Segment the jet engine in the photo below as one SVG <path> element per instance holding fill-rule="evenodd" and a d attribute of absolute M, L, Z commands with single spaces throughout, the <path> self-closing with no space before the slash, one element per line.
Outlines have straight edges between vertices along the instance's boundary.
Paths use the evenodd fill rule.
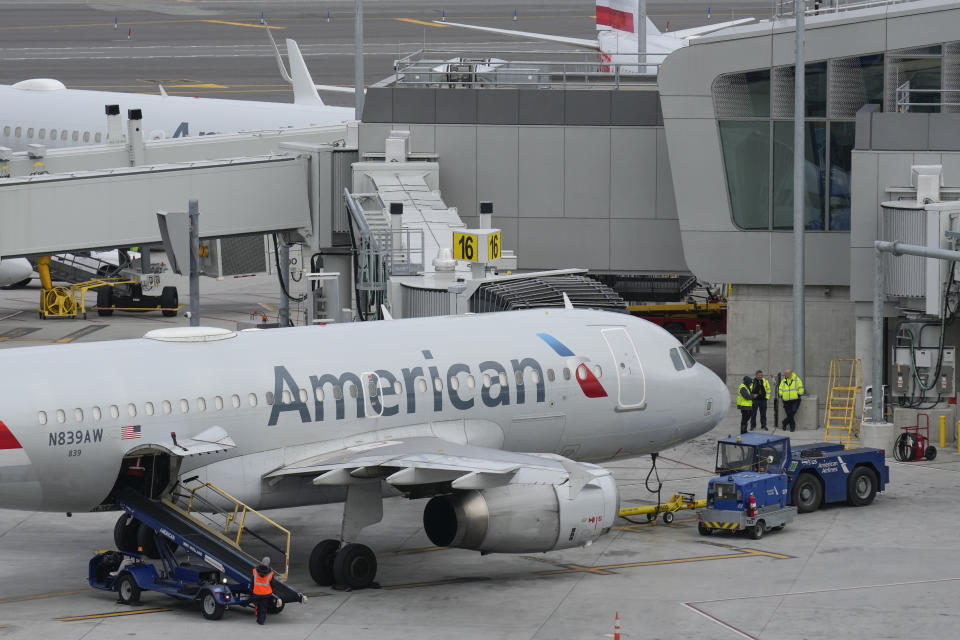
<path fill-rule="evenodd" d="M 573 496 L 568 485 L 532 484 L 512 484 L 496 488 L 441 495 L 432 498 L 425 507 L 423 519 L 426 533 L 435 545 L 477 550 L 486 553 L 519 553 L 540 552 L 586 545 L 609 531 L 619 510 L 619 496 L 613 477 L 605 475 L 594 478 Z"/>

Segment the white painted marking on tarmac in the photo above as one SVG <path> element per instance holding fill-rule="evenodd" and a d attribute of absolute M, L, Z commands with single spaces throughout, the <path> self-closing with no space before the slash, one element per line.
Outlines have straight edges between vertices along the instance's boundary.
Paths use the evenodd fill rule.
<path fill-rule="evenodd" d="M 697 614 L 706 618 L 730 631 L 740 637 L 749 640 L 758 640 L 757 637 L 746 633 L 724 621 L 704 611 L 689 603 L 682 603 L 683 606 Z"/>

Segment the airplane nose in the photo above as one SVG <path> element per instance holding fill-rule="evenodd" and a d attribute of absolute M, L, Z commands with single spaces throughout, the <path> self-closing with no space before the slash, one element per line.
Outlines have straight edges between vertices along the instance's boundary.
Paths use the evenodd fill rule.
<path fill-rule="evenodd" d="M 729 390 L 724 381 L 711 372 L 709 372 L 713 380 L 714 394 L 714 405 L 717 411 L 716 418 L 716 423 L 719 424 L 723 419 L 729 410 L 731 405 L 731 395 Z"/>

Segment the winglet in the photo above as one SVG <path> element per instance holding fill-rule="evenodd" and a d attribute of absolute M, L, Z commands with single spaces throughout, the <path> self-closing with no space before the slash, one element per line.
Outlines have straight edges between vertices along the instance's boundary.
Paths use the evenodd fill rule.
<path fill-rule="evenodd" d="M 564 292 L 562 294 L 564 305 L 564 309 L 570 310 L 574 309 L 574 307 L 571 302 L 567 294 Z"/>
<path fill-rule="evenodd" d="M 286 39 L 286 43 L 294 95 L 294 104 L 305 105 L 324 106 L 323 102 L 320 98 L 315 87 L 311 76 L 297 44 L 293 39 Z"/>

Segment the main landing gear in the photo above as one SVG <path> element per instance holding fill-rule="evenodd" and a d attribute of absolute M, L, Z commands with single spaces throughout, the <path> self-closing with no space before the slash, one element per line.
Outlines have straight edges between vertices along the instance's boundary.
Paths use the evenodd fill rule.
<path fill-rule="evenodd" d="M 373 551 L 366 545 L 327 538 L 315 546 L 309 558 L 309 571 L 312 578 L 318 585 L 339 588 L 359 589 L 379 586 L 374 581 L 377 571 L 377 560 Z M 363 528 L 382 520 L 382 494 L 379 480 L 361 480 L 351 477 L 347 489 L 341 532 L 341 537 L 344 541 L 355 540 Z"/>

